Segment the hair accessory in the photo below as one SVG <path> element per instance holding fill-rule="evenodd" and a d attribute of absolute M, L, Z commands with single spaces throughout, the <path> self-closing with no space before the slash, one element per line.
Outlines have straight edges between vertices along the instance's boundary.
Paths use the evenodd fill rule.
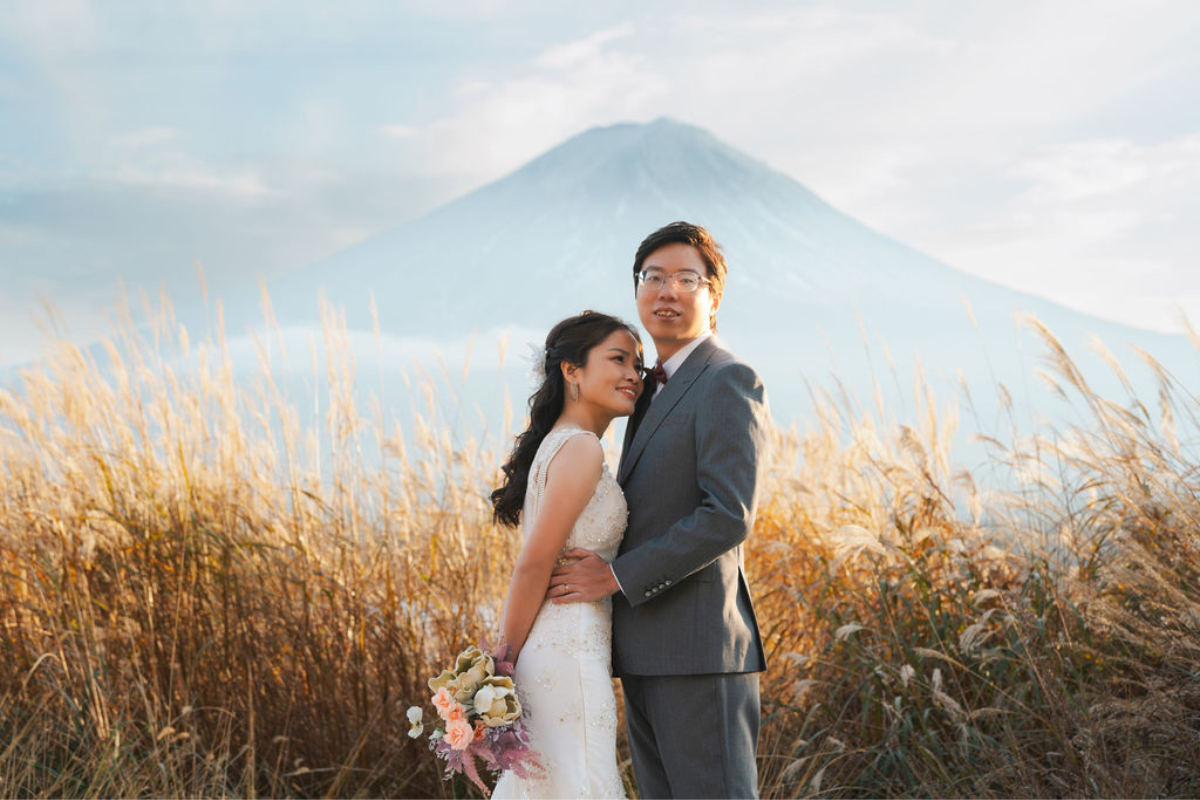
<path fill-rule="evenodd" d="M 545 380 L 546 376 L 545 366 L 547 357 L 547 352 L 545 348 L 540 345 L 530 342 L 528 345 L 529 351 L 525 359 L 530 363 L 529 377 L 533 378 L 539 385 Z"/>

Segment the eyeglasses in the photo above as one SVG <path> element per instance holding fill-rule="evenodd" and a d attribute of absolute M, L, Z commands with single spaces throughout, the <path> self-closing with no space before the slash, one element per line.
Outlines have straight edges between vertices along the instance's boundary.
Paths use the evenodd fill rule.
<path fill-rule="evenodd" d="M 657 270 L 643 270 L 637 274 L 639 287 L 643 287 L 650 291 L 659 291 L 669 282 L 673 290 L 682 293 L 690 293 L 695 291 L 703 284 L 711 284 L 710 280 L 690 271 L 681 271 L 669 276 Z"/>

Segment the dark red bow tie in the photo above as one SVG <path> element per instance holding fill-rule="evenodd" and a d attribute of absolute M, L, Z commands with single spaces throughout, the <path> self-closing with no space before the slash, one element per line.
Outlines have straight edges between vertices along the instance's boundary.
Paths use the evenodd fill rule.
<path fill-rule="evenodd" d="M 646 371 L 647 380 L 651 380 L 656 384 L 666 384 L 668 377 L 660 361 L 654 365 L 654 367 Z"/>

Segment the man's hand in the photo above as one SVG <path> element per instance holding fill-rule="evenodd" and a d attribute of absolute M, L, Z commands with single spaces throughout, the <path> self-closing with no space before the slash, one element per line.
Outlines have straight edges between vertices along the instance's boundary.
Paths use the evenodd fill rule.
<path fill-rule="evenodd" d="M 620 591 L 620 587 L 609 564 L 593 552 L 585 549 L 575 548 L 562 553 L 563 558 L 579 560 L 572 563 L 559 566 L 553 570 L 547 596 L 553 602 L 558 604 L 599 601 Z"/>

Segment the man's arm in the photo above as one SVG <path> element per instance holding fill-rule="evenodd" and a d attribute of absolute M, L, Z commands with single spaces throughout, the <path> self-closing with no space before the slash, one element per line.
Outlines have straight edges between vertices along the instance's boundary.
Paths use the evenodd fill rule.
<path fill-rule="evenodd" d="M 770 423 L 763 384 L 753 369 L 737 362 L 717 370 L 696 414 L 697 460 L 696 480 L 703 500 L 693 513 L 675 523 L 666 533 L 623 554 L 612 563 L 613 576 L 633 606 L 648 601 L 743 542 L 752 530 Z"/>

